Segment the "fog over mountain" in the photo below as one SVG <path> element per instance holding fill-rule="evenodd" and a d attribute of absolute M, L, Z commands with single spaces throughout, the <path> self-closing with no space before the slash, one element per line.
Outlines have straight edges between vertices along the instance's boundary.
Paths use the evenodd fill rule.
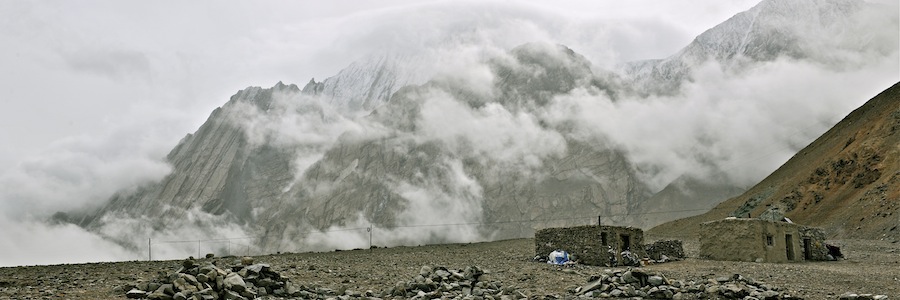
<path fill-rule="evenodd" d="M 321 250 L 368 247 L 371 227 L 375 246 L 470 241 L 526 236 L 536 227 L 596 223 L 598 214 L 611 223 L 646 226 L 697 213 L 750 187 L 864 101 L 899 79 L 897 4 L 843 0 L 799 1 L 768 0 L 734 16 L 657 59 L 643 60 L 591 39 L 578 39 L 579 34 L 597 34 L 606 42 L 655 40 L 651 38 L 622 38 L 630 34 L 656 36 L 646 28 L 665 30 L 662 26 L 607 22 L 555 22 L 560 14 L 528 6 L 444 3 L 405 7 L 363 16 L 382 21 L 336 48 L 338 53 L 364 47 L 367 53 L 326 79 L 284 78 L 272 87 L 244 87 L 210 115 L 204 124 L 168 150 L 153 141 L 162 137 L 121 134 L 107 140 L 125 146 L 93 158 L 75 150 L 55 163 L 47 160 L 22 164 L 0 178 L 5 216 L 0 222 L 18 230 L 0 235 L 12 256 L 0 265 L 45 262 L 27 253 L 62 235 L 84 257 L 70 260 L 133 259 L 145 256 L 148 237 L 161 242 L 153 248 L 155 258 L 195 256 L 197 244 L 162 242 L 238 238 L 207 243 L 202 251 L 226 253 L 233 247 L 248 247 L 257 252 Z M 72 139 L 59 144 L 61 149 L 105 147 Z M 450 20 L 435 27 L 410 27 L 420 18 Z M 485 14 L 451 12 L 471 4 Z M 575 23 L 597 25 L 595 31 L 575 31 Z M 91 165 L 89 177 L 72 161 Z M 159 154 L 134 158 L 133 153 Z"/>

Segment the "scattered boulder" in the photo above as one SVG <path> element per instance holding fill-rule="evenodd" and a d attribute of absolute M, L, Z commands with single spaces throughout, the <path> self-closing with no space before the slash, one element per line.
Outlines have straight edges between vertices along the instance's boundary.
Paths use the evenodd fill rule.
<path fill-rule="evenodd" d="M 174 273 L 162 274 L 150 282 L 139 282 L 129 286 L 124 296 L 134 299 L 184 300 L 189 299 L 254 299 L 260 296 L 269 295 L 280 297 L 295 297 L 302 296 L 301 289 L 292 286 L 288 280 L 272 270 L 268 264 L 252 264 L 252 258 L 241 258 L 241 265 L 223 269 L 212 263 L 200 265 L 193 259 L 189 259 L 182 261 L 180 269 Z M 244 264 L 250 262 L 249 266 Z"/>
<path fill-rule="evenodd" d="M 143 298 L 147 297 L 148 293 L 144 291 L 140 290 L 136 288 L 134 288 L 126 292 L 126 297 L 132 299 L 136 299 Z"/>
<path fill-rule="evenodd" d="M 251 265 L 254 263 L 254 259 L 251 257 L 242 257 L 241 260 L 241 265 L 248 266 L 246 265 Z"/>
<path fill-rule="evenodd" d="M 671 280 L 666 279 L 662 274 L 649 273 L 637 268 L 617 271 L 606 270 L 601 274 L 592 276 L 585 285 L 575 288 L 572 293 L 581 297 L 594 298 L 629 298 L 652 299 L 801 299 L 782 292 L 778 289 L 737 274 L 730 276 L 707 280 L 702 282 Z"/>

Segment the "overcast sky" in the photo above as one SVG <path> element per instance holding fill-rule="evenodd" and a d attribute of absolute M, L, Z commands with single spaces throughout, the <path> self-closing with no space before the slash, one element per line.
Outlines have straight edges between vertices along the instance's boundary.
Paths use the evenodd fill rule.
<path fill-rule="evenodd" d="M 0 104 L 0 170 L 7 169 L 29 157 L 40 156 L 42 151 L 55 151 L 76 139 L 104 139 L 118 131 L 136 135 L 133 142 L 147 143 L 139 150 L 162 156 L 183 135 L 196 130 L 214 108 L 221 105 L 238 90 L 250 86 L 268 87 L 279 81 L 301 85 L 313 77 L 320 80 L 332 75 L 371 49 L 365 49 L 366 43 L 380 34 L 371 30 L 388 20 L 411 29 L 446 26 L 457 15 L 471 14 L 480 9 L 502 14 L 508 11 L 541 24 L 554 26 L 569 38 L 599 49 L 577 49 L 587 54 L 630 47 L 633 51 L 620 51 L 622 60 L 664 57 L 673 53 L 702 31 L 755 4 L 756 0 L 660 1 L 569 1 L 535 2 L 495 1 L 488 10 L 483 3 L 472 10 L 451 2 L 371 1 L 199 1 L 195 2 L 87 1 L 3 1 L 0 5 L 0 79 Z M 628 19 L 633 35 L 626 31 L 618 33 L 619 45 L 602 45 L 608 38 L 586 36 L 584 24 Z M 424 19 L 404 12 L 429 6 L 447 8 L 440 16 L 451 20 Z M 665 36 L 656 36 L 650 31 L 640 31 L 641 27 L 665 29 Z"/>

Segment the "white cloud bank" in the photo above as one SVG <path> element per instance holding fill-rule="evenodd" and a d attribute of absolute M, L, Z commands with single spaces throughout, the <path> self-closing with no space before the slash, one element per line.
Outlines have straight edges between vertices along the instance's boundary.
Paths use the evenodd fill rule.
<path fill-rule="evenodd" d="M 758 1 L 640 1 L 564 1 L 554 6 L 519 2 L 433 2 L 410 5 L 400 1 L 320 4 L 264 2 L 218 4 L 215 13 L 205 4 L 80 2 L 76 3 L 0 2 L 0 40 L 15 47 L 0 47 L 0 64 L 9 71 L 0 76 L 0 105 L 0 185 L 1 265 L 132 259 L 143 258 L 142 250 L 119 248 L 75 226 L 46 224 L 44 220 L 56 211 L 97 206 L 118 190 L 157 180 L 169 171 L 162 158 L 183 134 L 194 131 L 214 107 L 222 104 L 232 92 L 250 85 L 268 86 L 277 81 L 298 82 L 335 73 L 355 59 L 379 51 L 422 51 L 436 57 L 441 70 L 460 74 L 455 55 L 462 48 L 469 63 L 483 51 L 493 54 L 530 41 L 566 44 L 601 68 L 631 59 L 660 58 L 672 54 L 704 30 L 749 7 Z M 682 172 L 705 175 L 728 170 L 733 181 L 748 184 L 766 174 L 856 106 L 898 80 L 896 43 L 878 44 L 875 59 L 862 57 L 857 68 L 836 68 L 781 59 L 741 75 L 723 74 L 714 64 L 701 69 L 680 96 L 614 102 L 584 89 L 556 98 L 550 111 L 525 113 L 489 106 L 476 111 L 437 99 L 426 106 L 433 115 L 449 109 L 470 120 L 469 126 L 441 132 L 453 122 L 436 118 L 428 121 L 429 136 L 449 142 L 465 139 L 480 142 L 476 151 L 503 161 L 532 165 L 534 158 L 553 154 L 560 134 L 537 126 L 539 120 L 577 122 L 585 137 L 604 135 L 629 153 L 647 179 L 658 187 Z M 326 145 L 337 131 L 358 126 L 357 121 L 337 118 L 325 123 L 307 124 L 297 119 L 270 120 L 260 126 L 297 126 L 296 131 L 315 131 Z M 896 39 L 896 27 L 853 37 L 865 40 Z M 146 238 L 174 239 L 178 237 L 138 230 L 131 237 L 135 245 Z M 484 140 L 475 124 L 487 125 L 508 139 Z M 410 200 L 422 195 L 421 187 L 407 186 L 402 194 Z M 245 235 L 247 229 L 226 227 L 224 236 Z M 848 62 L 852 51 L 823 56 Z M 309 157 L 297 159 L 298 170 L 315 158 L 316 147 Z M 484 82 L 485 73 L 465 67 L 473 76 Z M 504 146 L 518 151 L 513 153 L 495 152 Z M 203 230 L 180 238 L 198 239 Z M 529 148 L 526 144 L 539 144 L 548 148 Z M 470 237 L 464 227 L 457 236 Z M 885 2 L 896 11 L 896 1 Z M 462 207 L 459 214 L 472 212 Z"/>

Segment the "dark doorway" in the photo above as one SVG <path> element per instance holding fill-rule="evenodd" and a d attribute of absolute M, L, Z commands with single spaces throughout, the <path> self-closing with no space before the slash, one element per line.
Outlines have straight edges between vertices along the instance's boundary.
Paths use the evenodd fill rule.
<path fill-rule="evenodd" d="M 810 238 L 804 238 L 803 241 L 803 249 L 804 259 L 807 260 L 811 260 L 811 249 L 810 251 L 811 244 L 810 246 L 811 241 Z"/>
<path fill-rule="evenodd" d="M 790 234 L 786 234 L 785 237 L 785 244 L 787 260 L 792 261 L 795 259 L 794 255 L 793 240 L 793 236 Z"/>
<path fill-rule="evenodd" d="M 621 244 L 620 245 L 620 251 L 629 250 L 630 250 L 630 236 L 625 234 L 621 234 L 620 237 Z"/>

